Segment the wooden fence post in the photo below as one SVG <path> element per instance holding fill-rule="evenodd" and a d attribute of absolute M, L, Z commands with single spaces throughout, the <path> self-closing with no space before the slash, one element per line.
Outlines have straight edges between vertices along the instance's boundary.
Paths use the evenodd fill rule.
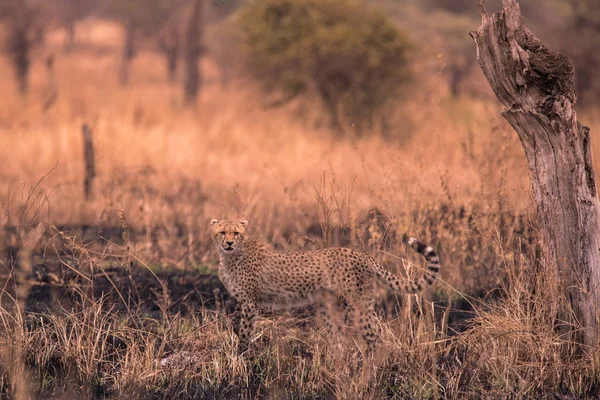
<path fill-rule="evenodd" d="M 89 200 L 93 198 L 93 182 L 95 178 L 96 174 L 95 161 L 95 155 L 92 137 L 92 131 L 90 127 L 85 123 L 82 126 L 82 131 L 84 146 L 84 165 L 85 169 L 84 186 L 84 195 L 86 200 Z"/>

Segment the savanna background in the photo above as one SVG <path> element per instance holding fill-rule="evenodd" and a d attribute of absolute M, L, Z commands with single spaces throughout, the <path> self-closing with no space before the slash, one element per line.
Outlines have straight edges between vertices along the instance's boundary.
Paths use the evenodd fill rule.
<path fill-rule="evenodd" d="M 519 140 L 500 114 L 501 110 L 479 68 L 468 32 L 480 26 L 476 3 L 470 0 L 252 0 L 0 0 L 0 285 L 0 394 L 1 398 L 374 398 L 594 398 L 600 395 L 600 350 L 580 351 L 561 333 L 555 312 L 568 302 L 551 289 L 554 277 L 541 274 L 535 206 L 531 197 L 526 161 Z M 373 255 L 398 275 L 418 276 L 423 264 L 401 241 L 410 234 L 436 248 L 442 259 L 441 281 L 420 295 L 409 297 L 380 288 L 381 342 L 377 358 L 361 365 L 361 341 L 350 326 L 334 347 L 308 309 L 260 318 L 254 343 L 256 354 L 250 361 L 236 354 L 236 338 L 226 316 L 234 306 L 216 275 L 218 259 L 208 232 L 211 218 L 248 219 L 251 234 L 285 251 L 347 245 Z M 598 155 L 600 120 L 600 5 L 594 0 L 521 0 L 525 21 L 547 46 L 568 56 L 575 65 L 579 120 L 591 128 L 594 155 Z M 95 161 L 88 194 L 85 190 L 84 131 L 90 133 Z M 489 11 L 499 10 L 499 2 L 488 1 Z"/>

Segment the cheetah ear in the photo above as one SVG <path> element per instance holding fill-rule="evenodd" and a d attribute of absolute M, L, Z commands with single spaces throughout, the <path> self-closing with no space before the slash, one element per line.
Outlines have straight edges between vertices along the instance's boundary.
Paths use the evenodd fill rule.
<path fill-rule="evenodd" d="M 216 219 L 212 219 L 211 221 L 211 225 L 213 225 L 213 226 L 217 224 L 219 221 Z"/>
<path fill-rule="evenodd" d="M 248 223 L 248 221 L 247 220 L 243 220 L 238 223 L 245 228 L 247 227 Z"/>

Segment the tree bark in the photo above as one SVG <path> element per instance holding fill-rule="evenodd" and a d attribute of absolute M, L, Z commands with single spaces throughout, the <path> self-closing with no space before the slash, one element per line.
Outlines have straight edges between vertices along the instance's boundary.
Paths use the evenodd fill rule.
<path fill-rule="evenodd" d="M 529 168 L 541 231 L 544 272 L 560 277 L 560 286 L 570 301 L 571 313 L 559 316 L 572 324 L 572 334 L 587 346 L 596 346 L 598 342 L 598 312 L 600 308 L 600 230 L 599 222 L 600 207 L 592 164 L 589 128 L 578 123 L 575 107 L 576 97 L 573 78 L 574 70 L 567 58 L 546 48 L 536 36 L 524 25 L 517 0 L 502 0 L 503 9 L 489 17 L 483 0 L 479 0 L 479 9 L 482 21 L 479 30 L 470 33 L 476 44 L 478 60 L 485 76 L 499 100 L 506 107 L 502 114 L 518 134 L 524 148 Z"/>
<path fill-rule="evenodd" d="M 185 44 L 185 59 L 184 100 L 187 105 L 194 104 L 196 101 L 201 82 L 201 77 L 198 63 L 202 50 L 202 22 L 203 0 L 195 0 L 187 28 Z"/>

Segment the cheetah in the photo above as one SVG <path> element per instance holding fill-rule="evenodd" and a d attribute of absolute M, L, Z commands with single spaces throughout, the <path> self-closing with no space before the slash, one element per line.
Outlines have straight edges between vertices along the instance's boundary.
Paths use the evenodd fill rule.
<path fill-rule="evenodd" d="M 344 306 L 345 319 L 359 327 L 368 350 L 372 350 L 378 335 L 375 309 L 374 288 L 376 275 L 395 290 L 415 294 L 436 281 L 440 270 L 439 258 L 431 247 L 411 237 L 408 242 L 411 247 L 425 257 L 428 269 L 420 279 L 404 280 L 389 272 L 371 256 L 346 248 L 331 248 L 310 252 L 277 252 L 266 245 L 246 235 L 248 221 L 233 221 L 212 219 L 211 224 L 213 242 L 219 253 L 219 277 L 227 290 L 238 302 L 233 318 L 233 328 L 239 339 L 238 351 L 242 353 L 247 350 L 252 336 L 255 317 L 261 312 L 315 303 L 320 315 L 324 317 L 325 326 L 330 333 L 333 328 L 326 307 L 326 300 L 340 301 Z"/>

